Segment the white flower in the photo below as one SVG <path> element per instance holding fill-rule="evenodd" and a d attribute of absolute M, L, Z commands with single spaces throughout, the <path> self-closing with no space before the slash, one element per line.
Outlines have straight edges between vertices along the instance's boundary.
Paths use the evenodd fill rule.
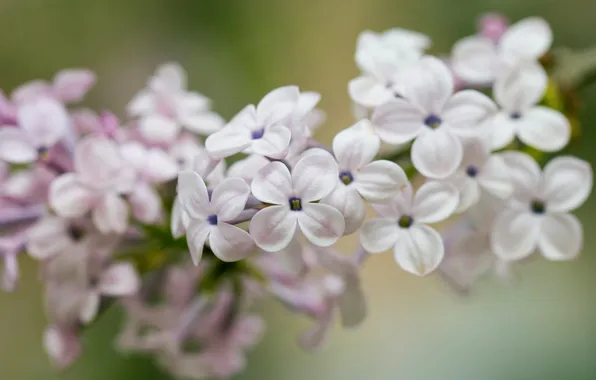
<path fill-rule="evenodd" d="M 537 17 L 531 17 L 520 21 L 508 28 L 506 32 L 502 35 L 497 46 L 488 38 L 480 36 L 473 36 L 465 38 L 454 45 L 452 56 L 453 69 L 460 78 L 467 82 L 475 84 L 483 84 L 492 82 L 505 67 L 516 64 L 521 61 L 536 61 L 546 53 L 550 47 L 553 39 L 552 32 L 548 24 L 544 19 Z"/>
<path fill-rule="evenodd" d="M 276 159 L 280 159 L 286 156 L 291 137 L 291 131 L 283 124 L 293 112 L 299 100 L 300 94 L 297 86 L 285 86 L 272 91 L 265 96 L 256 107 L 252 105 L 248 105 L 233 118 L 224 129 L 209 136 L 206 141 L 206 149 L 213 158 L 224 158 L 240 152 L 253 153 Z"/>
<path fill-rule="evenodd" d="M 18 128 L 10 127 L 4 127 L 0 129 L 0 159 L 14 163 L 29 163 L 35 161 L 38 157 L 43 155 L 64 137 L 70 126 L 70 118 L 64 106 L 55 100 L 47 97 L 42 97 L 37 99 L 29 101 L 18 108 Z"/>
<path fill-rule="evenodd" d="M 344 234 L 350 234 L 356 231 L 363 223 L 366 211 L 364 201 L 375 203 L 387 202 L 394 198 L 407 182 L 407 178 L 403 170 L 395 163 L 385 160 L 372 161 L 378 152 L 380 145 L 380 138 L 371 130 L 368 120 L 362 120 L 352 127 L 337 134 L 333 141 L 333 152 L 338 162 L 339 168 L 339 176 L 335 190 L 329 195 L 321 200 L 322 203 L 328 204 L 339 210 L 344 215 L 346 226 Z"/>
<path fill-rule="evenodd" d="M 500 149 L 512 142 L 516 135 L 525 144 L 546 152 L 558 151 L 568 144 L 571 133 L 571 127 L 565 116 L 559 112 L 550 108 L 536 105 L 542 98 L 546 90 L 548 78 L 543 69 L 536 62 L 525 62 L 517 65 L 505 71 L 497 77 L 493 89 L 495 100 L 502 108 L 490 125 L 490 139 L 493 149 Z"/>
<path fill-rule="evenodd" d="M 375 205 L 375 209 L 380 215 L 376 218 L 365 222 L 361 230 L 361 243 L 364 249 L 371 253 L 380 253 L 393 247 L 395 260 L 405 271 L 422 276 L 434 271 L 442 261 L 444 253 L 444 246 L 442 238 L 438 232 L 426 224 L 441 222 L 449 217 L 455 210 L 458 204 L 458 193 L 456 188 L 449 184 L 438 182 L 427 182 L 421 186 L 414 196 L 411 186 L 406 187 L 389 205 Z"/>
<path fill-rule="evenodd" d="M 204 180 L 194 171 L 187 170 L 180 173 L 178 179 L 178 194 L 180 205 L 187 214 L 190 220 L 187 232 L 188 244 L 193 262 L 197 266 L 202 256 L 204 244 L 208 240 L 210 248 L 217 257 L 224 261 L 235 261 L 245 258 L 254 249 L 254 243 L 250 235 L 240 228 L 228 223 L 238 216 L 244 209 L 248 198 L 250 194 L 250 190 L 247 184 L 239 178 L 228 178 L 216 187 L 210 198 Z"/>
<path fill-rule="evenodd" d="M 411 151 L 412 163 L 421 174 L 427 177 L 441 179 L 453 174 L 462 161 L 462 145 L 460 138 L 477 136 L 483 131 L 480 127 L 496 110 L 494 103 L 489 98 L 478 92 L 471 90 L 461 91 L 453 94 L 454 86 L 452 76 L 445 64 L 436 58 L 428 56 L 421 59 L 418 64 L 407 70 L 403 79 L 403 98 L 397 98 L 375 109 L 371 120 L 375 130 L 384 142 L 395 145 L 403 144 L 414 140 Z"/>
<path fill-rule="evenodd" d="M 555 158 L 546 165 L 542 173 L 537 163 L 528 155 L 516 152 L 503 154 L 510 169 L 514 185 L 514 193 L 506 208 L 496 217 L 491 237 L 491 243 L 494 253 L 502 259 L 511 261 L 520 260 L 530 255 L 537 249 L 549 260 L 568 260 L 578 256 L 583 244 L 583 231 L 581 223 L 575 216 L 569 213 L 584 203 L 591 191 L 593 183 L 593 174 L 591 166 L 586 162 L 573 157 L 565 156 Z"/>
<path fill-rule="evenodd" d="M 336 162 L 328 152 L 318 149 L 313 150 L 298 161 L 291 173 L 287 167 L 281 162 L 271 162 L 257 173 L 251 184 L 252 193 L 258 199 L 265 203 L 274 204 L 261 210 L 252 218 L 249 229 L 257 245 L 266 251 L 275 252 L 282 250 L 290 244 L 298 225 L 306 238 L 316 246 L 329 246 L 336 242 L 343 234 L 345 227 L 344 219 L 341 213 L 331 206 L 314 202 L 318 201 L 331 193 L 336 186 L 339 173 Z"/>
<path fill-rule="evenodd" d="M 509 172 L 504 160 L 499 154 L 491 154 L 487 146 L 479 139 L 470 139 L 464 143 L 463 157 L 461 165 L 453 176 L 449 177 L 446 181 L 454 185 L 460 191 L 460 201 L 457 212 L 463 212 L 479 202 L 482 191 L 485 191 L 498 198 L 505 199 L 509 197 L 513 191 L 513 186 L 509 177 Z"/>

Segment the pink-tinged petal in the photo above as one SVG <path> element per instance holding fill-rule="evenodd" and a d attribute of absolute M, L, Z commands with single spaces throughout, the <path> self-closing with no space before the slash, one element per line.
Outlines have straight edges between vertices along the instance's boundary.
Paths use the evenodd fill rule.
<path fill-rule="evenodd" d="M 266 128 L 262 137 L 258 139 L 253 139 L 251 144 L 250 151 L 257 154 L 275 159 L 282 159 L 286 157 L 291 139 L 291 132 L 288 128 L 281 126 L 274 126 L 272 127 Z"/>
<path fill-rule="evenodd" d="M 366 75 L 351 80 L 348 85 L 348 92 L 351 99 L 358 104 L 370 108 L 377 107 L 392 99 L 393 95 L 391 91 L 384 86 L 379 80 L 372 76 Z"/>
<path fill-rule="evenodd" d="M 231 124 L 230 125 L 215 133 L 214 133 L 207 137 L 205 144 L 207 151 L 212 158 L 219 159 L 226 158 L 242 151 L 251 146 L 252 142 L 252 137 L 249 129 L 242 127 L 238 127 Z"/>
<path fill-rule="evenodd" d="M 280 121 L 289 116 L 294 110 L 297 107 L 300 96 L 299 90 L 297 86 L 285 86 L 273 90 L 263 97 L 263 98 L 256 107 L 257 117 L 259 124 L 271 125 Z"/>
<path fill-rule="evenodd" d="M 18 128 L 6 127 L 1 129 L 0 130 L 0 159 L 12 163 L 20 164 L 33 162 L 37 159 L 38 155 L 36 148 L 27 134 Z"/>
<path fill-rule="evenodd" d="M 590 194 L 593 186 L 593 171 L 591 166 L 588 162 L 569 156 L 560 156 L 550 161 L 544 169 L 543 180 L 543 195 L 547 204 L 548 211 L 557 212 L 566 212 L 571 211 L 579 207 L 586 201 Z"/>
<path fill-rule="evenodd" d="M 60 176 L 51 183 L 49 191 L 49 205 L 55 210 L 58 215 L 69 218 L 81 217 L 89 211 L 95 198 L 92 192 L 80 184 L 76 174 L 72 173 L 68 173 Z"/>
<path fill-rule="evenodd" d="M 45 81 L 39 80 L 35 80 L 26 83 L 20 86 L 12 92 L 11 97 L 14 103 L 18 105 L 36 100 L 43 97 L 43 98 L 52 97 L 52 91 L 50 85 Z"/>
<path fill-rule="evenodd" d="M 499 59 L 497 49 L 493 42 L 487 38 L 476 36 L 470 36 L 459 41 L 453 46 L 452 61 L 452 65 L 453 69 L 458 76 L 466 82 L 477 84 L 485 84 L 493 81 L 498 70 L 499 66 Z"/>
<path fill-rule="evenodd" d="M 350 186 L 346 186 L 343 184 L 338 184 L 334 191 L 329 195 L 321 200 L 321 203 L 328 204 L 341 212 L 345 220 L 345 235 L 351 234 L 357 231 L 363 223 L 365 217 L 366 211 L 364 202 L 356 189 Z"/>
<path fill-rule="evenodd" d="M 477 177 L 478 184 L 486 191 L 495 196 L 502 199 L 506 199 L 510 197 L 513 192 L 513 185 L 510 176 L 509 169 L 503 158 L 498 155 L 492 155 L 485 163 Z"/>
<path fill-rule="evenodd" d="M 232 262 L 243 259 L 250 255 L 255 248 L 255 244 L 251 236 L 247 232 L 240 228 L 226 223 L 220 223 L 212 229 L 209 238 L 209 245 L 214 254 L 223 261 Z"/>
<path fill-rule="evenodd" d="M 421 135 L 417 137 L 412 146 L 411 153 L 412 162 L 414 166 L 423 176 L 435 179 L 443 179 L 453 174 L 459 166 L 462 160 L 463 150 L 460 140 L 445 128 L 439 128 L 435 130 L 426 130 Z"/>
<path fill-rule="evenodd" d="M 530 156 L 524 153 L 511 151 L 499 154 L 503 159 L 508 169 L 509 177 L 513 186 L 513 200 L 525 206 L 532 198 L 538 194 L 541 178 L 541 172 L 540 168 L 534 159 Z"/>
<path fill-rule="evenodd" d="M 205 135 L 209 135 L 218 131 L 222 129 L 225 123 L 224 119 L 218 114 L 213 112 L 212 112 L 203 112 L 192 115 L 185 116 L 180 118 L 180 121 L 185 128 L 194 133 Z"/>
<path fill-rule="evenodd" d="M 193 219 L 205 219 L 210 215 L 211 211 L 208 192 L 205 184 L 203 180 L 195 171 L 186 170 L 179 173 L 177 187 L 178 199 L 183 210 Z"/>
<path fill-rule="evenodd" d="M 326 247 L 335 243 L 343 235 L 345 228 L 345 222 L 341 213 L 333 207 L 325 204 L 302 203 L 302 212 L 299 212 L 297 216 L 300 228 L 305 237 L 313 244 L 322 247 Z"/>
<path fill-rule="evenodd" d="M 64 368 L 71 365 L 77 359 L 81 352 L 81 345 L 75 331 L 62 330 L 55 326 L 51 326 L 44 331 L 43 340 L 43 344 L 44 348 L 54 365 L 59 368 Z"/>
<path fill-rule="evenodd" d="M 369 202 L 376 203 L 382 203 L 390 201 L 393 198 L 408 184 L 407 176 L 401 167 L 393 162 L 382 160 L 369 163 L 356 173 L 353 185 L 362 197 Z"/>
<path fill-rule="evenodd" d="M 427 275 L 436 269 L 440 264 L 444 256 L 444 246 L 443 241 L 439 233 L 431 227 L 424 225 L 415 225 L 406 230 L 402 230 L 398 239 L 394 247 L 394 257 L 397 263 L 406 271 L 419 276 L 423 276 Z"/>
<path fill-rule="evenodd" d="M 49 98 L 41 98 L 35 101 L 29 102 L 18 108 L 18 119 L 20 127 L 27 133 L 34 146 L 39 147 L 47 148 L 51 147 L 63 138 L 70 126 L 70 118 L 64 106 L 53 99 Z"/>
<path fill-rule="evenodd" d="M 414 220 L 419 223 L 436 223 L 444 220 L 451 216 L 457 207 L 459 202 L 459 194 L 455 186 L 448 183 L 435 181 L 431 181 L 425 183 L 419 188 L 414 197 L 413 216 Z"/>
<path fill-rule="evenodd" d="M 525 58 L 538 59 L 547 52 L 551 45 L 553 40 L 552 31 L 546 21 L 539 17 L 530 17 L 520 21 L 509 27 L 500 40 L 500 51 L 507 56 L 518 58 Z"/>
<path fill-rule="evenodd" d="M 35 224 L 28 230 L 27 247 L 27 253 L 34 258 L 38 260 L 45 260 L 55 255 L 68 249 L 74 242 L 67 236 L 67 224 L 66 220 L 59 217 L 50 216 L 46 216 Z"/>
<path fill-rule="evenodd" d="M 262 156 L 258 155 L 251 155 L 246 158 L 235 162 L 228 168 L 227 175 L 230 177 L 235 177 L 242 178 L 246 182 L 250 184 L 258 172 L 260 170 L 266 166 L 270 161 Z"/>
<path fill-rule="evenodd" d="M 553 213 L 545 216 L 541 223 L 540 230 L 540 237 L 538 243 L 539 250 L 545 258 L 555 261 L 571 260 L 578 256 L 583 246 L 583 229 L 580 221 L 573 215 L 565 213 Z"/>
<path fill-rule="evenodd" d="M 480 128 L 497 113 L 497 108 L 494 102 L 487 96 L 477 91 L 471 90 L 464 90 L 458 92 L 449 99 L 441 116 L 443 120 L 447 123 L 453 132 L 462 137 L 479 136 L 484 131 Z"/>
<path fill-rule="evenodd" d="M 174 179 L 178 173 L 178 167 L 173 159 L 165 152 L 159 149 L 149 149 L 146 158 L 144 174 L 147 180 L 156 183 L 162 183 Z"/>
<path fill-rule="evenodd" d="M 423 110 L 407 101 L 403 99 L 398 98 L 383 104 L 375 109 L 372 114 L 371 119 L 374 130 L 379 136 L 383 142 L 394 145 L 404 144 L 416 138 L 425 127 L 424 120 L 426 116 Z"/>
<path fill-rule="evenodd" d="M 365 222 L 360 231 L 360 242 L 365 250 L 370 253 L 379 253 L 387 251 L 395 245 L 400 235 L 400 233 L 397 222 L 394 218 L 386 217 L 376 218 Z"/>
<path fill-rule="evenodd" d="M 94 320 L 99 310 L 101 299 L 100 295 L 97 291 L 93 290 L 94 291 L 89 291 L 85 298 L 82 302 L 81 306 L 80 314 L 79 318 L 83 324 L 88 324 Z"/>
<path fill-rule="evenodd" d="M 491 246 L 494 253 L 500 258 L 507 261 L 515 261 L 523 259 L 527 257 L 534 252 L 539 241 L 541 220 L 528 211 L 504 210 L 496 219 L 493 226 L 491 237 Z"/>
<path fill-rule="evenodd" d="M 205 221 L 201 221 L 197 220 L 190 223 L 187 230 L 187 237 L 188 245 L 192 261 L 195 266 L 199 265 L 203 252 L 205 243 L 208 237 L 213 229 L 212 225 Z"/>
<path fill-rule="evenodd" d="M 565 147 L 569 142 L 571 135 L 571 127 L 569 122 L 565 116 L 559 112 L 550 108 L 539 106 L 526 111 L 519 121 L 518 132 L 519 139 L 525 144 L 546 152 L 555 152 Z"/>
<path fill-rule="evenodd" d="M 117 263 L 109 267 L 101 274 L 98 287 L 100 292 L 106 295 L 120 297 L 134 294 L 139 290 L 141 282 L 140 278 L 132 264 L 128 263 Z"/>
<path fill-rule="evenodd" d="M 228 178 L 216 187 L 213 192 L 211 198 L 211 211 L 217 215 L 219 220 L 225 222 L 229 221 L 237 217 L 244 209 L 248 198 L 250 194 L 250 189 L 246 182 L 239 178 Z"/>
<path fill-rule="evenodd" d="M 80 102 L 86 94 L 96 82 L 96 76 L 92 71 L 84 69 L 69 69 L 58 72 L 54 78 L 52 89 L 57 98 L 66 103 Z"/>
<path fill-rule="evenodd" d="M 128 226 L 128 218 L 129 216 L 128 207 L 125 201 L 118 195 L 114 193 L 107 193 L 100 200 L 93 210 L 92 217 L 94 224 L 101 233 L 106 234 L 112 233 L 123 234 Z"/>
<path fill-rule="evenodd" d="M 517 112 L 523 114 L 524 111 L 538 103 L 546 91 L 548 79 L 546 72 L 538 62 L 532 61 L 522 61 L 504 69 L 496 79 L 493 88 L 494 96 L 497 103 L 510 113 Z"/>
<path fill-rule="evenodd" d="M 148 115 L 153 113 L 157 111 L 155 95 L 151 92 L 147 90 L 142 90 L 136 94 L 127 106 L 127 111 L 129 115 L 135 117 L 135 116 Z"/>
<path fill-rule="evenodd" d="M 159 222 L 163 215 L 163 207 L 161 198 L 157 190 L 145 183 L 139 183 L 134 188 L 128 199 L 132 208 L 132 213 L 134 217 L 143 223 L 151 224 Z"/>
<path fill-rule="evenodd" d="M 180 132 L 180 125 L 173 120 L 161 115 L 155 114 L 142 117 L 138 123 L 140 135 L 148 142 L 153 143 L 171 143 L 177 138 Z"/>
<path fill-rule="evenodd" d="M 293 239 L 296 230 L 297 222 L 297 212 L 290 211 L 289 207 L 285 206 L 270 206 L 261 210 L 252 217 L 249 228 L 250 234 L 259 247 L 269 252 L 277 252 L 287 247 Z"/>
<path fill-rule="evenodd" d="M 452 96 L 454 89 L 453 77 L 451 72 L 444 62 L 435 57 L 429 56 L 425 56 L 416 63 L 407 69 L 400 72 L 399 83 L 403 86 L 402 95 L 411 102 L 429 114 L 440 114 L 449 98 Z"/>
<path fill-rule="evenodd" d="M 338 167 L 336 161 L 330 153 L 321 149 L 311 149 L 308 154 L 302 157 L 295 166 L 292 171 L 292 179 L 293 189 L 295 193 L 293 195 L 301 199 L 304 203 L 307 202 L 319 200 L 328 195 L 332 192 L 337 184 L 339 173 Z"/>
<path fill-rule="evenodd" d="M 251 190 L 253 195 L 258 199 L 266 203 L 287 205 L 292 194 L 292 178 L 288 169 L 282 162 L 271 162 L 260 170 L 256 174 L 251 184 Z"/>
<path fill-rule="evenodd" d="M 340 169 L 345 170 L 350 170 L 359 169 L 372 161 L 378 152 L 380 147 L 380 138 L 372 131 L 370 123 L 366 120 L 361 120 L 355 125 L 338 133 L 333 140 L 333 152 L 338 162 Z"/>

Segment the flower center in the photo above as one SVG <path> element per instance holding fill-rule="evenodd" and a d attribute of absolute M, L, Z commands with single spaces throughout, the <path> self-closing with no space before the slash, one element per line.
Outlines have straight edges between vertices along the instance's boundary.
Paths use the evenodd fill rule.
<path fill-rule="evenodd" d="M 477 166 L 471 165 L 467 167 L 466 172 L 467 175 L 472 178 L 476 177 L 478 174 L 478 168 L 476 167 Z"/>
<path fill-rule="evenodd" d="M 414 222 L 414 220 L 411 216 L 405 215 L 403 216 L 401 216 L 398 221 L 398 226 L 402 228 L 407 228 L 411 227 Z"/>
<path fill-rule="evenodd" d="M 218 219 L 217 215 L 209 215 L 207 219 L 207 222 L 208 220 L 209 224 L 214 225 L 214 226 L 218 224 Z"/>
<path fill-rule="evenodd" d="M 262 129 L 253 130 L 251 134 L 252 139 L 254 140 L 259 139 L 263 137 L 265 131 L 264 128 L 260 128 Z"/>
<path fill-rule="evenodd" d="M 520 112 L 516 111 L 510 114 L 510 119 L 514 120 L 518 120 L 521 119 L 522 115 Z"/>
<path fill-rule="evenodd" d="M 424 121 L 424 124 L 429 127 L 433 129 L 434 129 L 440 126 L 442 122 L 441 118 L 436 115 L 432 114 L 428 115 Z"/>
<path fill-rule="evenodd" d="M 290 209 L 293 211 L 300 211 L 302 210 L 301 199 L 299 198 L 293 197 L 289 199 L 289 201 Z"/>
<path fill-rule="evenodd" d="M 546 205 L 543 201 L 537 200 L 533 200 L 530 204 L 530 208 L 532 213 L 539 215 L 544 214 L 546 211 Z"/>
<path fill-rule="evenodd" d="M 353 176 L 350 171 L 344 171 L 339 174 L 339 179 L 346 185 L 348 185 L 353 182 L 354 179 Z"/>

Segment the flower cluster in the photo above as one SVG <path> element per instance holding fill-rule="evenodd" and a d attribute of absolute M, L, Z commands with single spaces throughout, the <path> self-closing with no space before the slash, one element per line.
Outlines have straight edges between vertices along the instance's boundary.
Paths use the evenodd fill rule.
<path fill-rule="evenodd" d="M 228 121 L 212 111 L 209 98 L 187 89 L 185 70 L 175 63 L 163 64 L 128 104 L 125 123 L 113 114 L 69 106 L 81 100 L 96 80 L 87 70 L 64 70 L 51 83 L 33 81 L 0 98 L 0 255 L 4 260 L 3 287 L 12 291 L 18 280 L 17 256 L 23 251 L 40 261 L 49 325 L 44 334 L 45 350 L 59 368 L 71 364 L 81 352 L 80 334 L 111 305 L 119 303 L 126 311 L 125 326 L 116 343 L 122 351 L 152 353 L 159 364 L 179 378 L 227 378 L 245 367 L 245 352 L 261 340 L 266 323 L 251 307 L 262 296 L 274 297 L 292 311 L 312 319 L 315 324 L 298 338 L 302 347 L 312 350 L 323 343 L 338 311 L 343 327 L 358 326 L 366 317 L 366 303 L 359 276 L 361 265 L 372 254 L 392 251 L 397 265 L 410 274 L 424 276 L 436 271 L 458 289 L 467 291 L 478 277 L 492 272 L 505 276 L 513 263 L 523 261 L 536 251 L 551 261 L 574 259 L 582 249 L 582 224 L 570 213 L 585 202 L 592 190 L 592 167 L 571 155 L 554 155 L 567 147 L 573 134 L 567 116 L 544 100 L 552 79 L 540 60 L 549 51 L 553 34 L 545 20 L 531 17 L 509 26 L 503 17 L 491 14 L 481 20 L 479 33 L 456 43 L 449 58 L 429 56 L 431 38 L 416 32 L 395 28 L 382 33 L 363 31 L 357 42 L 355 58 L 362 75 L 349 82 L 348 93 L 354 104 L 355 124 L 339 132 L 328 147 L 312 137 L 326 117 L 317 107 L 321 95 L 285 85 L 266 94 L 256 105 L 247 105 Z M 345 235 L 357 235 L 360 243 L 349 256 L 338 253 L 333 246 Z M 368 208 L 375 210 L 375 217 L 367 218 Z M 449 227 L 437 225 L 451 219 Z"/>

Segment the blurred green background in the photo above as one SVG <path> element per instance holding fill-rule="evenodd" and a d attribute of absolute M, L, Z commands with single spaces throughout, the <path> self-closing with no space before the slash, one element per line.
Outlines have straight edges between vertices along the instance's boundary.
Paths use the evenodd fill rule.
<path fill-rule="evenodd" d="M 87 67 L 96 71 L 100 81 L 86 102 L 98 109 L 109 108 L 122 115 L 126 103 L 161 61 L 178 60 L 189 72 L 191 87 L 213 98 L 216 110 L 228 118 L 247 103 L 257 102 L 268 90 L 288 83 L 322 93 L 329 119 L 318 136 L 328 144 L 336 131 L 353 123 L 346 88 L 348 80 L 358 75 L 353 56 L 357 34 L 364 29 L 382 30 L 394 26 L 419 30 L 433 37 L 433 53 L 448 52 L 453 41 L 474 32 L 476 15 L 496 9 L 515 20 L 535 14 L 547 18 L 555 33 L 555 44 L 579 48 L 596 44 L 596 0 L 311 0 L 291 1 L 283 0 L 0 0 L 0 87 L 9 90 L 29 79 L 48 78 L 64 67 Z M 596 266 L 594 237 L 596 200 L 594 196 L 579 213 L 585 226 L 586 250 L 579 260 L 569 263 L 548 263 L 540 260 L 523 269 L 519 281 L 507 286 L 494 279 L 482 282 L 471 297 L 463 300 L 448 290 L 437 277 L 416 278 L 400 270 L 389 255 L 369 260 L 364 271 L 364 284 L 370 300 L 370 316 L 361 328 L 349 332 L 336 329 L 328 345 L 315 354 L 302 352 L 295 344 L 296 335 L 310 323 L 273 304 L 265 306 L 269 328 L 264 342 L 249 355 L 248 368 L 238 379 L 378 379 L 455 380 L 596 379 Z M 146 358 L 120 356 L 113 350 L 112 339 L 119 328 L 119 314 L 113 311 L 85 336 L 85 354 L 73 368 L 59 374 L 53 372 L 41 347 L 41 335 L 45 323 L 35 263 L 23 256 L 21 286 L 15 294 L 0 294 L 0 380 L 54 379 L 168 379 Z M 582 115 L 584 130 L 581 144 L 575 153 L 596 164 L 595 140 L 596 88 L 584 92 Z M 342 243 L 347 251 L 353 240 Z"/>

